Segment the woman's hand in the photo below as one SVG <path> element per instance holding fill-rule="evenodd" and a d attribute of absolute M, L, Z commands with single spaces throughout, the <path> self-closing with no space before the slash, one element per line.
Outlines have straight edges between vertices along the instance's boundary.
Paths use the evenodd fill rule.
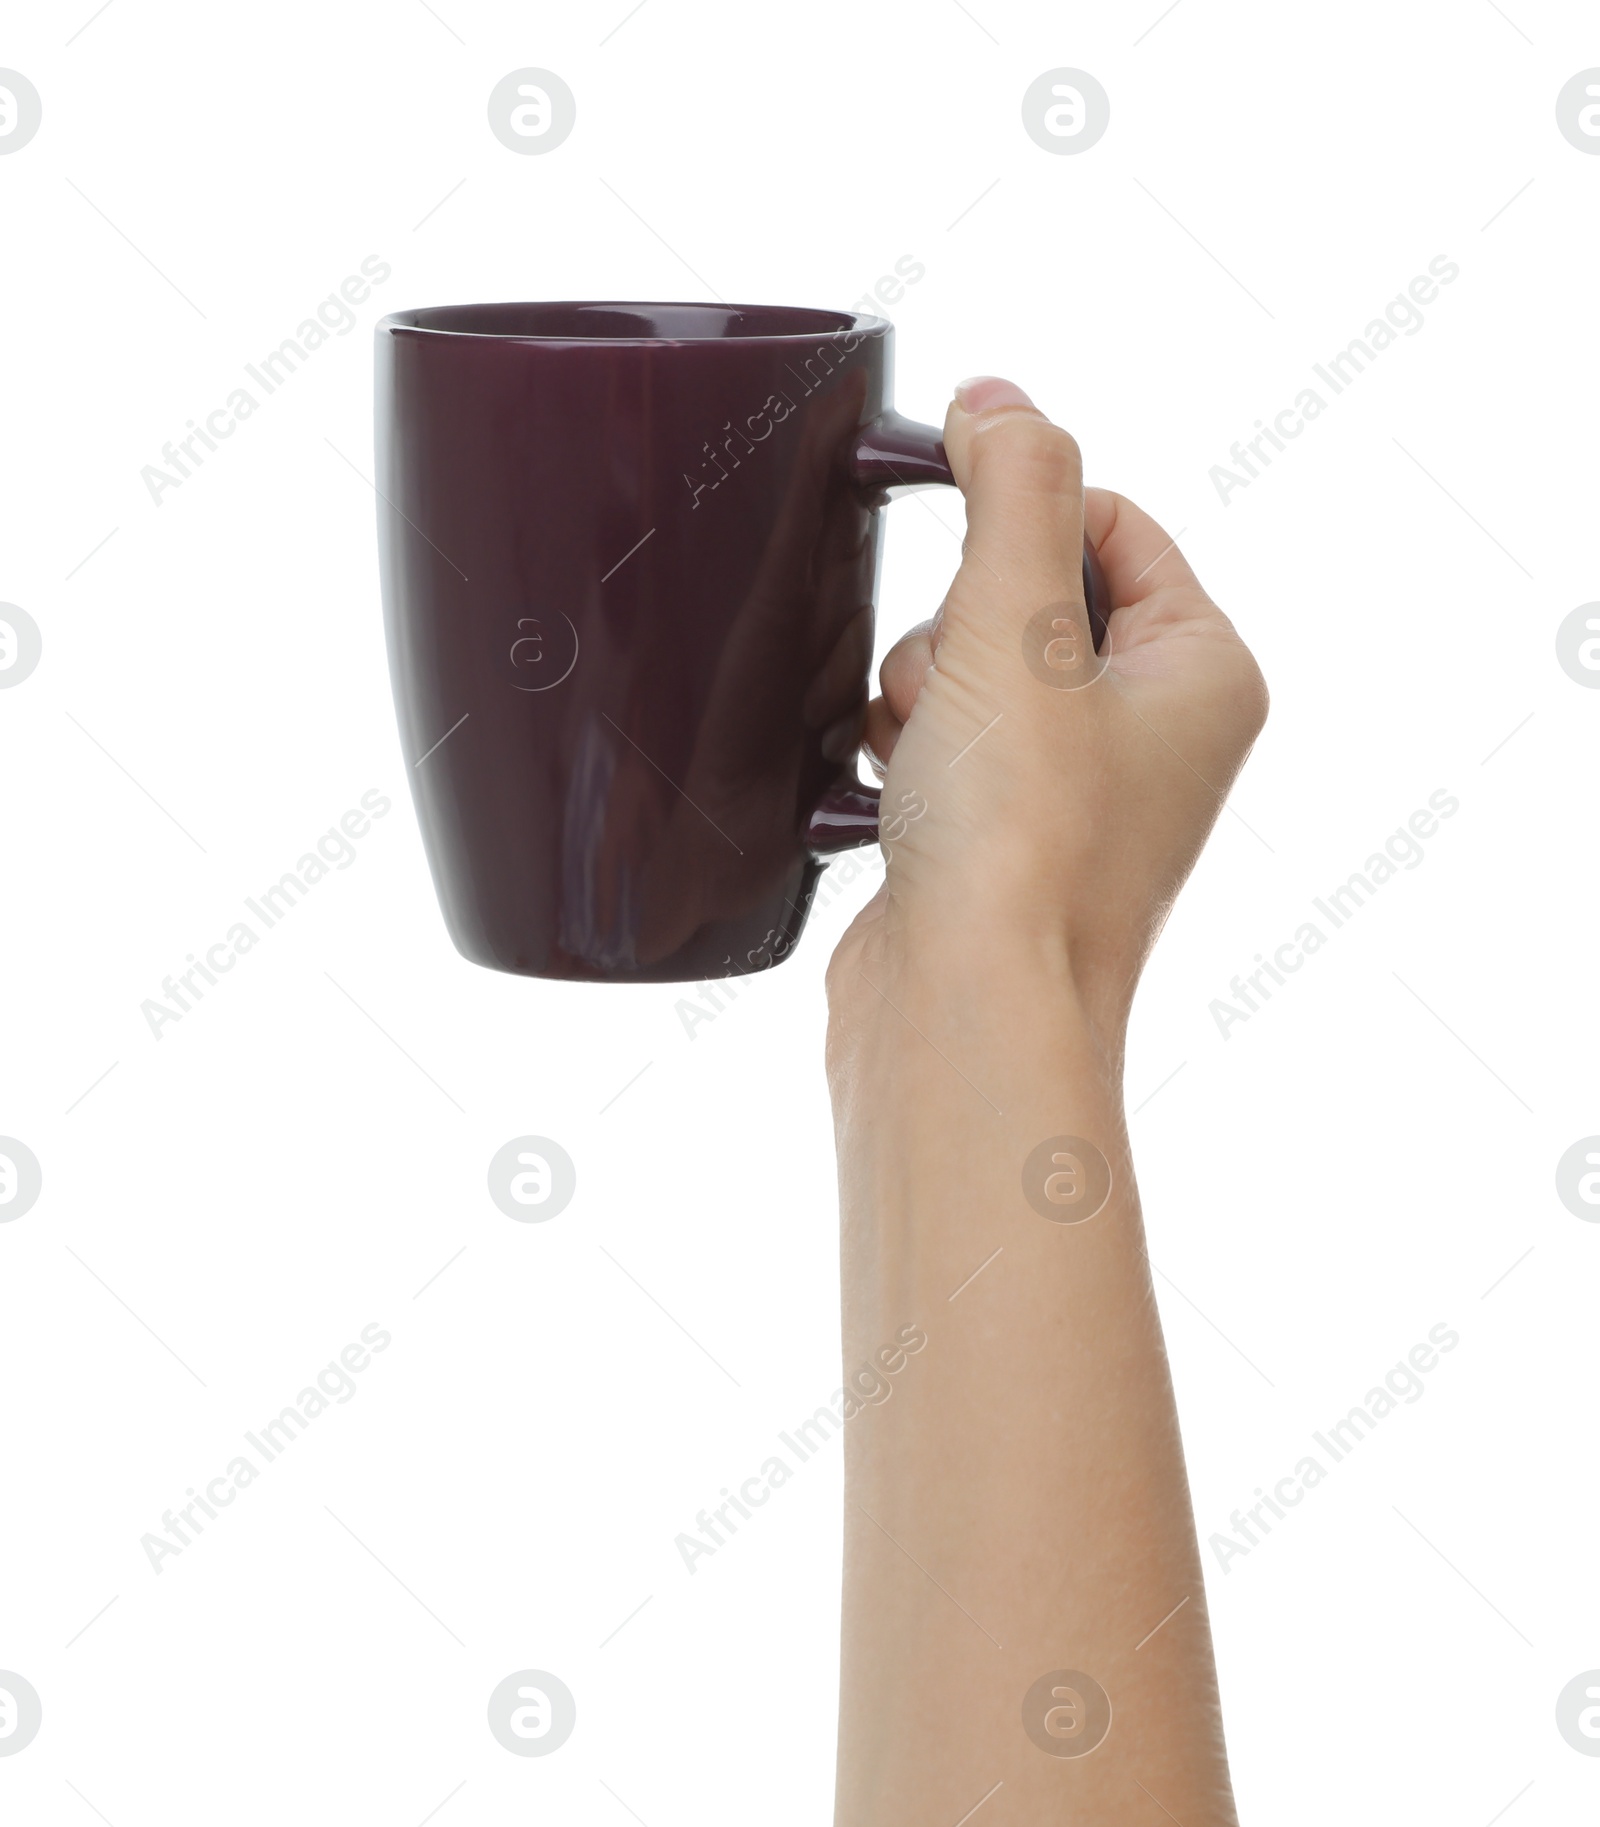
<path fill-rule="evenodd" d="M 830 972 L 830 1069 L 840 1169 L 845 1374 L 893 1368 L 892 1391 L 848 1419 L 838 1827 L 897 1827 L 970 1818 L 1003 1822 L 1180 1820 L 1188 1827 L 1236 1827 L 1195 1532 L 1122 1107 L 1121 1058 L 1128 1004 L 1143 961 L 1266 714 L 1266 693 L 1253 659 L 1160 528 L 1121 497 L 1082 491 L 1078 447 L 1004 382 L 968 382 L 946 420 L 946 450 L 969 507 L 965 559 L 938 617 L 888 656 L 867 739 L 886 766 L 881 829 L 889 859 L 886 885 L 841 941 Z M 1116 603 L 1103 656 L 1093 653 L 1080 580 L 1085 513 Z"/>
<path fill-rule="evenodd" d="M 901 640 L 886 658 L 867 726 L 866 747 L 885 778 L 883 833 L 889 856 L 886 884 L 845 935 L 830 974 L 830 1000 L 845 1018 L 874 999 L 859 975 L 895 974 L 910 955 L 937 971 L 973 948 L 1018 950 L 1068 977 L 1109 1040 L 1120 1030 L 1139 971 L 1267 714 L 1267 693 L 1257 664 L 1164 530 L 1123 496 L 1083 488 L 1079 448 L 1011 383 L 987 377 L 963 383 L 946 417 L 945 447 L 969 514 L 963 562 L 936 617 Z M 1092 648 L 1080 574 L 1085 531 L 1099 551 L 1115 606 L 1102 654 Z"/>

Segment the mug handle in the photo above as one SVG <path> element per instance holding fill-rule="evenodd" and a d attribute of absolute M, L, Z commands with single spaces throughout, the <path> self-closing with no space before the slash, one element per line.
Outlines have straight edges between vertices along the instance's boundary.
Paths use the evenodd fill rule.
<path fill-rule="evenodd" d="M 859 429 L 849 463 L 851 477 L 864 491 L 892 498 L 922 487 L 954 484 L 939 429 L 909 419 L 891 410 Z M 819 859 L 880 840 L 879 790 L 848 775 L 828 790 L 810 818 L 804 838 L 807 846 Z M 1092 542 L 1084 539 L 1083 584 L 1095 649 L 1101 650 L 1112 605 L 1107 581 Z"/>

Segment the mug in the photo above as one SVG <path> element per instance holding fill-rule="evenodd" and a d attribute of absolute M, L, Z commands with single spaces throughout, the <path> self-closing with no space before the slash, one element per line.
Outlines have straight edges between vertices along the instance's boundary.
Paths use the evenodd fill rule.
<path fill-rule="evenodd" d="M 872 652 L 883 503 L 908 489 L 952 480 L 938 432 L 891 409 L 891 325 L 878 317 L 803 308 L 672 303 L 540 302 L 429 308 L 390 314 L 377 327 L 376 425 L 379 552 L 391 679 L 417 815 L 444 919 L 456 947 L 469 961 L 526 976 L 597 981 L 705 981 L 772 967 L 793 950 L 827 856 L 879 838 L 878 796 L 854 772 Z M 1109 606 L 1092 548 L 1085 547 L 1085 587 L 1098 637 Z"/>

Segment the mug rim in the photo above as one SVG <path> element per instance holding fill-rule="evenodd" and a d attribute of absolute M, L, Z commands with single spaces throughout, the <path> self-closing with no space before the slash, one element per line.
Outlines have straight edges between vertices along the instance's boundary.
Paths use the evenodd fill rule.
<path fill-rule="evenodd" d="M 375 327 L 376 332 L 469 342 L 598 347 L 662 347 L 683 344 L 740 346 L 809 343 L 840 337 L 870 335 L 891 330 L 890 320 L 872 314 L 808 307 L 674 300 L 581 299 L 577 300 L 507 300 L 405 308 L 385 315 Z M 585 334 L 580 331 L 521 331 L 475 327 L 471 323 L 423 320 L 467 319 L 475 315 L 522 309 L 569 312 L 598 309 L 646 313 L 682 313 L 725 312 L 760 319 L 785 318 L 814 320 L 811 324 L 782 329 L 707 332 L 686 328 L 681 334 Z"/>

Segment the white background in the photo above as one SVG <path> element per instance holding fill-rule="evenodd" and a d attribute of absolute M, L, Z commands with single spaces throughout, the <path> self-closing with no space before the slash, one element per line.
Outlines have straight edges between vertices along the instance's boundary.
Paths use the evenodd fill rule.
<path fill-rule="evenodd" d="M 490 975 L 456 958 L 435 911 L 390 708 L 376 581 L 370 469 L 371 326 L 386 309 L 484 298 L 701 297 L 847 307 L 908 254 L 927 271 L 896 303 L 899 406 L 932 419 L 966 373 L 1010 374 L 1080 437 L 1091 479 L 1127 491 L 1169 526 L 1262 659 L 1275 714 L 1157 953 L 1132 1029 L 1128 1102 L 1204 1541 L 1442 1321 L 1461 1344 L 1268 1540 L 1208 1576 L 1242 1818 L 1555 1824 L 1593 1818 L 1600 1769 L 1557 1735 L 1556 1693 L 1600 1658 L 1593 1457 L 1599 1233 L 1556 1199 L 1557 1158 L 1597 1129 L 1594 796 L 1599 699 L 1556 665 L 1556 625 L 1600 590 L 1594 552 L 1598 159 L 1557 133 L 1556 92 L 1600 56 L 1593 9 L 1552 0 L 1315 6 L 1114 0 L 1094 8 L 892 0 L 810 11 L 709 0 L 526 7 L 470 0 L 244 6 L 9 5 L 0 53 L 44 98 L 38 138 L 1 162 L 1 592 L 44 630 L 39 670 L 0 699 L 7 866 L 0 1126 L 41 1158 L 43 1197 L 0 1235 L 0 1661 L 43 1695 L 40 1737 L 0 1767 L 0 1814 L 19 1823 L 569 1821 L 826 1820 L 836 1699 L 839 1449 L 823 1453 L 692 1577 L 673 1540 L 837 1387 L 836 1198 L 821 1056 L 824 964 L 871 871 L 819 912 L 797 955 L 689 1037 L 672 987 L 601 990 Z M 356 1387 L 157 1576 L 139 1542 L 372 1321 L 393 1335 Z M 395 801 L 356 852 L 159 1042 L 139 1009 L 372 787 Z M 1461 809 L 1271 1003 L 1223 1038 L 1207 1006 L 1442 787 Z M 154 506 L 139 473 L 374 253 L 393 276 L 200 471 Z M 1224 506 L 1207 474 L 1441 254 L 1461 275 L 1269 470 Z M 960 500 L 938 493 L 893 507 L 879 645 L 938 603 L 958 553 Z M 557 1138 L 577 1162 L 578 1196 L 548 1225 L 511 1224 L 486 1196 L 489 1156 L 526 1132 Z M 485 1728 L 489 1690 L 523 1668 L 554 1671 L 577 1696 L 578 1729 L 556 1756 L 512 1758 Z M 517 157 L 487 129 L 490 88 L 526 65 L 558 71 L 577 96 L 577 130 L 548 156 Z M 1022 130 L 1023 91 L 1058 65 L 1093 71 L 1111 96 L 1110 132 L 1079 157 L 1045 153 Z"/>

